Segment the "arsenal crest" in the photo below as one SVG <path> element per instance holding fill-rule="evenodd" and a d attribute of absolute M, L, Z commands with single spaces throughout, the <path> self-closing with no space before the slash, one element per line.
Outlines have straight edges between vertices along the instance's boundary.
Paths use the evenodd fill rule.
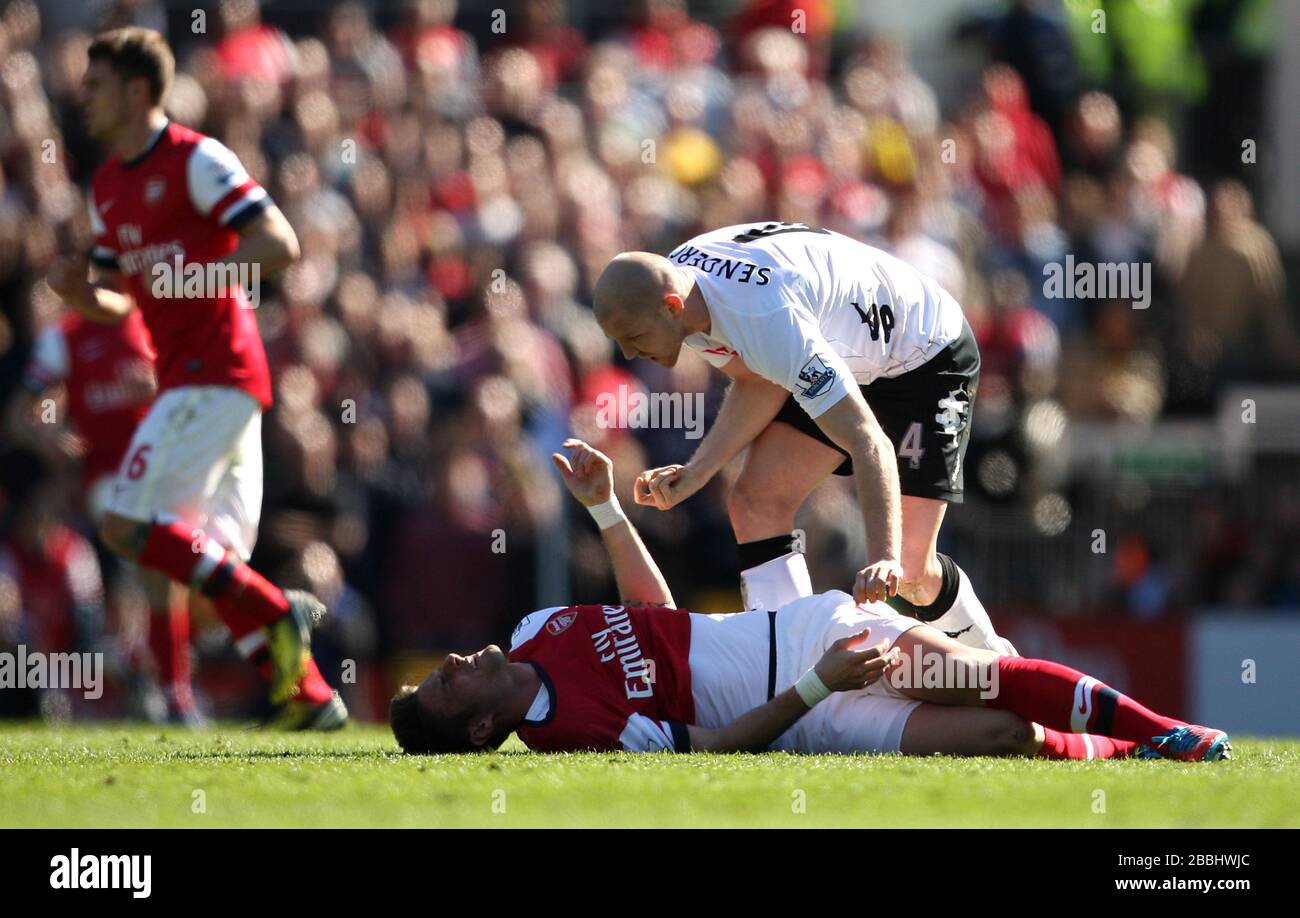
<path fill-rule="evenodd" d="M 578 614 L 576 610 L 568 610 L 552 617 L 546 624 L 547 631 L 554 636 L 557 636 L 569 628 L 577 618 Z"/>
<path fill-rule="evenodd" d="M 143 194 L 144 201 L 150 206 L 154 205 L 163 198 L 166 189 L 165 178 L 161 176 L 154 176 L 148 179 L 144 187 Z"/>

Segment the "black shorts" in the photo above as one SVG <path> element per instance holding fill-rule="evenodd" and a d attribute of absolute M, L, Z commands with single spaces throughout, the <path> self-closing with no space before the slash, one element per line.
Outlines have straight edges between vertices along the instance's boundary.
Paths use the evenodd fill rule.
<path fill-rule="evenodd" d="M 969 438 L 970 422 L 979 379 L 980 357 L 972 331 L 965 322 L 958 338 L 920 367 L 893 378 L 881 378 L 859 389 L 897 452 L 901 494 L 958 503 L 963 501 L 964 471 L 963 461 Z M 835 470 L 835 475 L 852 475 L 852 462 L 846 453 L 830 440 L 791 395 L 774 420 L 789 425 L 846 455 L 845 461 Z"/>

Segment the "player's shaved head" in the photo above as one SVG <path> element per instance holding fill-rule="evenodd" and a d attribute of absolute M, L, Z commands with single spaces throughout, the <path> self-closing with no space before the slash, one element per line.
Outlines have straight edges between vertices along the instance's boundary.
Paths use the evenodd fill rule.
<path fill-rule="evenodd" d="M 707 325 L 707 313 L 697 303 L 693 314 L 688 302 L 694 288 L 693 281 L 663 256 L 645 252 L 625 252 L 612 259 L 600 275 L 593 291 L 593 306 L 596 319 L 605 334 L 616 342 L 627 359 L 642 357 L 650 359 L 666 367 L 675 366 L 684 338 L 700 327 L 691 325 L 702 317 Z"/>
<path fill-rule="evenodd" d="M 662 256 L 645 252 L 625 252 L 612 259 L 598 278 L 593 294 L 593 306 L 597 320 L 603 326 L 608 322 L 625 317 L 629 318 L 662 309 L 664 295 L 674 291 L 675 273 L 670 262 Z"/>

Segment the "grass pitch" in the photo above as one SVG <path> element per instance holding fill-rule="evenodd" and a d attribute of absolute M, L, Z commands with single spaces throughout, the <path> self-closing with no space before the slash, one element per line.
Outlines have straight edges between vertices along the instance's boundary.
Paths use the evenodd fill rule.
<path fill-rule="evenodd" d="M 0 826 L 113 827 L 323 826 L 480 827 L 535 826 L 755 826 L 822 827 L 984 826 L 1032 827 L 1300 826 L 1300 741 L 1238 740 L 1233 762 L 1196 765 L 1159 761 L 1053 762 L 1042 760 L 883 756 L 542 754 L 526 753 L 513 738 L 497 754 L 415 757 L 398 754 L 386 726 L 353 727 L 331 735 L 292 735 L 250 732 L 236 725 L 198 732 L 139 726 L 70 726 L 0 725 Z"/>

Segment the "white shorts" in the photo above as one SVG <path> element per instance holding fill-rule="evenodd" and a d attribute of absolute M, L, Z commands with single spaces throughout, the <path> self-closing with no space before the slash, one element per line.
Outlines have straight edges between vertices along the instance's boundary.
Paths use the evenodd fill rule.
<path fill-rule="evenodd" d="M 778 646 L 776 687 L 777 693 L 794 684 L 807 670 L 815 665 L 833 642 L 869 627 L 868 646 L 885 641 L 888 649 L 903 634 L 922 622 L 901 615 L 882 603 L 872 603 L 865 609 L 857 605 L 851 596 L 839 591 L 829 591 L 786 604 L 778 611 L 776 621 Z M 922 703 L 906 697 L 882 678 L 866 689 L 853 692 L 835 692 L 810 711 L 772 745 L 772 749 L 816 753 L 900 752 L 902 733 L 911 712 Z"/>
<path fill-rule="evenodd" d="M 261 404 L 240 389 L 218 386 L 194 386 L 168 390 L 160 394 L 135 432 L 120 469 L 106 510 L 140 522 L 179 520 L 204 530 L 209 537 L 247 561 L 256 540 L 262 497 Z"/>

